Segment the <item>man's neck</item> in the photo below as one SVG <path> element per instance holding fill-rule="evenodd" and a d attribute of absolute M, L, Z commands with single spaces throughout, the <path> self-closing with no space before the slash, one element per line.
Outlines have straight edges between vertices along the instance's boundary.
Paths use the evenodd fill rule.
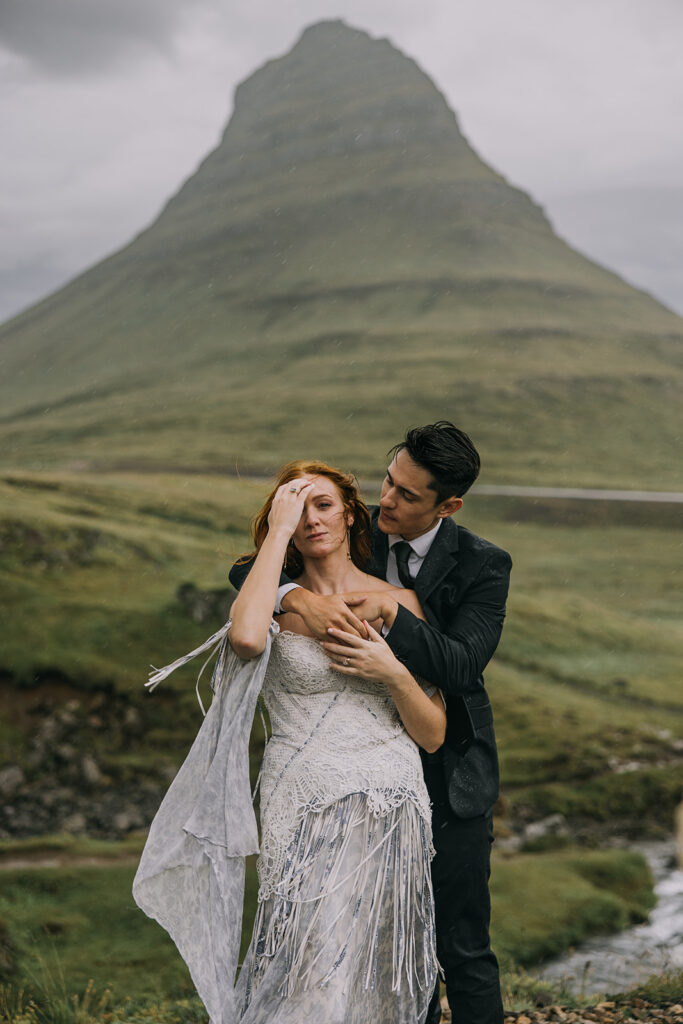
<path fill-rule="evenodd" d="M 410 542 L 424 536 L 429 533 L 435 530 L 443 521 L 441 517 L 437 517 L 430 526 L 421 532 L 408 535 L 406 534 L 401 534 L 402 539 Z"/>

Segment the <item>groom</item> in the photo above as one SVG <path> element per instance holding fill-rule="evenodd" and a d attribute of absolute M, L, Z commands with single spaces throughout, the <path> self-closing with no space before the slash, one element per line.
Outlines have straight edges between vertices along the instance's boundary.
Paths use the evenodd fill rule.
<path fill-rule="evenodd" d="M 450 517 L 462 507 L 462 498 L 479 474 L 479 456 L 469 437 L 447 420 L 411 430 L 392 451 L 393 458 L 383 483 L 379 507 L 372 510 L 373 559 L 368 571 L 394 585 L 414 588 L 426 617 L 426 623 L 395 602 L 382 602 L 385 638 L 397 658 L 416 676 L 421 676 L 440 688 L 446 701 L 447 726 L 445 743 L 434 755 L 421 751 L 426 782 L 433 807 L 433 832 L 436 855 L 432 863 L 438 958 L 444 971 L 448 999 L 455 1024 L 502 1024 L 503 1014 L 497 962 L 489 943 L 490 900 L 488 889 L 493 806 L 498 794 L 498 766 L 492 712 L 481 674 L 497 647 L 503 625 L 511 564 L 509 554 L 458 525 Z M 372 597 L 349 606 L 338 596 L 317 596 L 283 578 L 279 598 L 282 609 L 300 614 L 313 634 L 329 642 L 329 626 L 364 633 L 361 620 L 378 618 Z M 426 1024 L 437 1024 L 441 1015 L 437 984 Z M 249 568 L 237 565 L 230 572 L 230 581 L 239 588 Z"/>

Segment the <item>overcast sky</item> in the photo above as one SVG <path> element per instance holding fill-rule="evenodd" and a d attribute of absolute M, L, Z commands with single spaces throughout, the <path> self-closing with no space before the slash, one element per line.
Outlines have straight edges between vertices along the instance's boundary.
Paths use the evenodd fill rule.
<path fill-rule="evenodd" d="M 0 0 L 0 235 L 0 320 L 10 316 L 123 244 L 146 225 L 219 139 L 231 111 L 234 86 L 267 60 L 289 50 L 307 24 L 333 16 L 391 41 L 420 64 L 450 101 L 470 142 L 484 159 L 543 204 L 560 235 L 683 312 L 683 60 L 683 2 L 679 0 L 426 0 L 403 4 L 398 0 L 185 0 Z"/>

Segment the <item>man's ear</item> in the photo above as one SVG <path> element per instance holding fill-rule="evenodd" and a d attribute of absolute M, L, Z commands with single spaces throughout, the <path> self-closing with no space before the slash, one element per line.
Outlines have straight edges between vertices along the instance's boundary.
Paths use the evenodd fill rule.
<path fill-rule="evenodd" d="M 441 503 L 438 513 L 439 518 L 445 518 L 450 516 L 459 511 L 463 504 L 463 499 L 454 496 Z"/>

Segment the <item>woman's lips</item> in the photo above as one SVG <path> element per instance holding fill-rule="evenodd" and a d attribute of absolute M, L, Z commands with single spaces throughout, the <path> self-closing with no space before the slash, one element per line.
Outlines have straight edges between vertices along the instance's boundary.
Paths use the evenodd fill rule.
<path fill-rule="evenodd" d="M 325 531 L 321 533 L 311 534 L 306 538 L 310 541 L 311 540 L 315 540 L 320 539 L 326 536 L 326 535 Z"/>

